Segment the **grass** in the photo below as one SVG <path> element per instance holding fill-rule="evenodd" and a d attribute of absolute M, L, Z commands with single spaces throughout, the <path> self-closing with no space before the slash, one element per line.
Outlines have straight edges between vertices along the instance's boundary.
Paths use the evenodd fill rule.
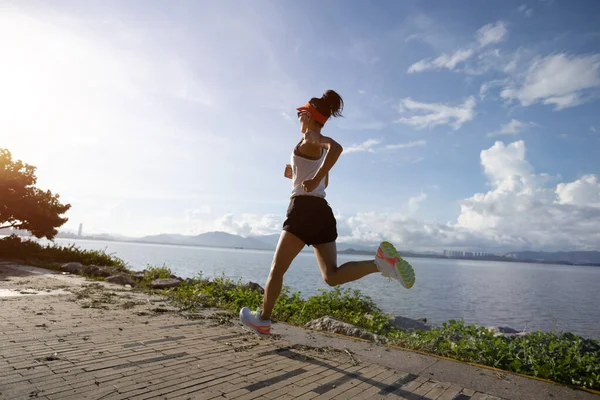
<path fill-rule="evenodd" d="M 397 329 L 390 321 L 392 316 L 386 314 L 368 297 L 355 290 L 335 288 L 331 290 L 321 290 L 319 294 L 305 299 L 299 292 L 291 293 L 288 287 L 284 287 L 274 309 L 273 320 L 301 326 L 314 319 L 328 315 L 344 322 L 350 323 L 387 339 L 388 343 L 410 349 L 463 361 L 481 364 L 503 370 L 529 375 L 579 387 L 600 390 L 600 342 L 566 332 L 534 332 L 522 337 L 495 336 L 493 331 L 474 325 L 467 325 L 462 321 L 451 320 L 426 332 L 420 331 L 409 332 Z M 257 310 L 262 303 L 262 294 L 239 281 L 235 282 L 224 277 L 207 280 L 200 274 L 197 278 L 182 283 L 178 288 L 162 291 L 176 305 L 183 310 L 194 313 L 207 306 L 216 307 L 236 314 L 242 306 Z M 120 267 L 124 272 L 130 272 L 123 261 L 103 252 L 83 250 L 74 247 L 42 246 L 35 242 L 9 237 L 0 240 L 0 252 L 4 258 L 29 261 L 33 260 L 46 264 L 72 262 Z M 78 298 L 92 300 L 90 307 L 104 307 L 104 303 L 110 303 L 115 300 L 108 296 L 91 296 L 103 290 L 93 284 L 76 294 Z M 164 265 L 160 267 L 148 267 L 139 285 L 142 290 L 147 289 L 151 280 L 171 277 L 172 271 Z M 232 317 L 228 312 L 211 317 L 219 324 L 229 324 Z M 135 306 L 132 301 L 122 307 L 127 308 Z"/>

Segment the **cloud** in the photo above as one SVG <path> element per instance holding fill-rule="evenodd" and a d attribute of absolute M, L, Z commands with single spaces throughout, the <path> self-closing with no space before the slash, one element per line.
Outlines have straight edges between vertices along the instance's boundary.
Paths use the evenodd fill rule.
<path fill-rule="evenodd" d="M 458 64 L 463 62 L 469 59 L 473 55 L 473 51 L 470 49 L 462 49 L 458 50 L 450 55 L 443 54 L 438 57 L 432 61 L 422 60 L 410 66 L 407 72 L 410 73 L 420 72 L 424 71 L 428 69 L 441 69 L 445 68 L 450 70 L 454 70 Z"/>
<path fill-rule="evenodd" d="M 576 181 L 568 183 L 561 183 L 557 185 L 556 192 L 558 198 L 556 203 L 563 204 L 567 204 L 581 206 L 589 206 L 600 207 L 600 184 L 597 177 L 594 175 L 585 175 Z"/>
<path fill-rule="evenodd" d="M 369 139 L 364 142 L 360 144 L 355 144 L 351 146 L 347 147 L 344 148 L 344 152 L 341 154 L 345 154 L 359 152 L 371 152 L 371 153 L 375 152 L 374 148 L 373 147 L 381 143 L 381 140 L 377 139 Z"/>
<path fill-rule="evenodd" d="M 516 71 L 517 69 L 517 61 L 516 59 L 512 59 L 503 69 L 503 71 L 506 73 L 511 73 Z"/>
<path fill-rule="evenodd" d="M 584 103 L 584 99 L 581 99 L 580 95 L 576 93 L 573 93 L 562 96 L 554 96 L 547 98 L 543 101 L 543 104 L 551 104 L 555 105 L 555 110 L 561 110 L 567 108 L 573 107 Z"/>
<path fill-rule="evenodd" d="M 387 145 L 384 147 L 375 147 L 381 144 L 382 140 L 378 139 L 368 139 L 362 143 L 353 145 L 345 148 L 343 154 L 351 153 L 364 152 L 374 153 L 381 149 L 393 150 L 409 148 L 426 145 L 426 141 L 424 140 L 413 141 L 404 143 L 393 144 Z"/>
<path fill-rule="evenodd" d="M 232 234 L 244 236 L 257 235 L 267 235 L 280 232 L 282 228 L 283 220 L 283 215 L 267 214 L 263 215 L 253 214 L 241 214 L 239 217 L 232 213 L 227 213 L 220 218 L 206 223 L 204 227 L 204 231 L 221 231 Z"/>
<path fill-rule="evenodd" d="M 528 6 L 527 4 L 524 4 L 518 7 L 518 11 L 523 14 L 527 17 L 529 18 L 530 17 L 533 15 L 533 9 Z"/>
<path fill-rule="evenodd" d="M 479 29 L 476 34 L 477 40 L 480 46 L 483 47 L 493 44 L 499 43 L 503 41 L 508 31 L 504 22 L 499 21 L 494 24 L 488 24 Z"/>
<path fill-rule="evenodd" d="M 486 193 L 478 193 L 461 202 L 461 212 L 457 220 L 457 227 L 467 229 L 503 244 L 517 248 L 558 249 L 563 248 L 595 249 L 600 238 L 600 229 L 590 222 L 600 217 L 600 186 L 595 175 L 588 175 L 572 182 L 558 184 L 555 189 L 544 187 L 548 179 L 545 174 L 535 174 L 533 168 L 526 158 L 526 148 L 523 140 L 507 144 L 496 142 L 491 148 L 481 152 L 481 163 L 492 189 Z"/>
<path fill-rule="evenodd" d="M 186 217 L 190 219 L 201 217 L 201 216 L 211 214 L 211 206 L 207 205 L 200 206 L 202 207 L 186 210 L 185 213 Z"/>
<path fill-rule="evenodd" d="M 500 80 L 495 80 L 484 82 L 480 87 L 480 99 L 483 99 L 482 100 L 486 97 L 487 93 L 490 89 L 505 86 L 508 82 L 508 80 L 504 79 L 498 79 Z"/>
<path fill-rule="evenodd" d="M 519 84 L 514 82 L 499 93 L 501 97 L 508 101 L 518 100 L 524 107 L 539 103 L 555 105 L 555 110 L 560 110 L 578 105 L 588 101 L 582 97 L 589 90 L 600 86 L 600 54 L 578 56 L 563 53 L 535 59 L 529 68 L 523 81 Z"/>
<path fill-rule="evenodd" d="M 506 25 L 501 20 L 493 24 L 488 24 L 480 28 L 475 34 L 476 42 L 464 48 L 456 50 L 450 54 L 444 53 L 434 59 L 423 59 L 409 66 L 407 73 L 416 73 L 428 70 L 434 70 L 447 69 L 453 71 L 457 70 L 459 65 L 464 63 L 474 56 L 476 52 L 490 45 L 503 41 L 507 33 Z M 465 72 L 480 74 L 479 70 L 464 68 Z M 481 63 L 488 57 L 480 57 Z"/>
<path fill-rule="evenodd" d="M 422 114 L 423 115 L 414 115 L 410 117 L 402 117 L 397 122 L 413 126 L 418 129 L 429 128 L 441 125 L 449 125 L 458 130 L 464 123 L 472 120 L 476 116 L 475 107 L 476 103 L 474 97 L 470 96 L 462 105 L 453 106 L 437 103 L 423 103 L 415 101 L 410 98 L 406 98 L 401 101 L 400 112 L 409 111 Z"/>
<path fill-rule="evenodd" d="M 480 155 L 482 169 L 491 188 L 488 192 L 474 194 L 460 202 L 460 212 L 455 222 L 444 224 L 422 220 L 400 213 L 361 212 L 350 216 L 337 216 L 340 227 L 340 242 L 364 242 L 374 244 L 385 239 L 393 241 L 400 249 L 440 249 L 445 247 L 500 252 L 522 249 L 548 250 L 567 249 L 596 250 L 600 239 L 600 229 L 595 222 L 600 216 L 600 182 L 596 175 L 587 175 L 575 180 L 547 187 L 549 180 L 547 174 L 537 174 L 526 157 L 526 146 L 522 140 L 507 144 L 497 142 L 489 148 L 482 151 Z M 409 210 L 413 213 L 427 196 L 423 194 L 409 199 Z"/>
<path fill-rule="evenodd" d="M 488 136 L 507 135 L 515 135 L 523 131 L 523 130 L 529 125 L 513 118 L 511 121 L 501 127 L 501 129 L 497 131 L 489 133 Z"/>
<path fill-rule="evenodd" d="M 419 140 L 417 141 L 413 141 L 404 143 L 400 143 L 396 144 L 386 145 L 386 149 L 392 150 L 399 149 L 403 149 L 426 145 L 428 143 L 424 140 Z"/>
<path fill-rule="evenodd" d="M 425 201 L 427 199 L 427 195 L 428 194 L 422 193 L 417 196 L 411 197 L 408 202 L 409 212 L 412 214 L 416 213 L 420 207 L 421 203 Z"/>

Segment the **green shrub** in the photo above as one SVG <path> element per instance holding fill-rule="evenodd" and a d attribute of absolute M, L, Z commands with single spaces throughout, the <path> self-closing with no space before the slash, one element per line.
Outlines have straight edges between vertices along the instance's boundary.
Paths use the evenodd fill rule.
<path fill-rule="evenodd" d="M 78 262 L 84 265 L 92 265 L 121 267 L 124 271 L 127 270 L 126 263 L 113 255 L 109 255 L 105 251 L 87 250 L 80 249 L 74 245 L 66 246 L 60 246 L 55 244 L 43 246 L 36 241 L 21 238 L 13 235 L 0 239 L 0 256 L 6 259 L 29 261 L 32 264 L 40 264 L 44 266 L 51 267 L 55 263 Z"/>
<path fill-rule="evenodd" d="M 138 283 L 144 287 L 148 286 L 153 280 L 158 279 L 166 279 L 172 277 L 172 271 L 165 265 L 161 266 L 163 267 L 158 267 L 148 266 L 144 273 L 143 279 Z"/>

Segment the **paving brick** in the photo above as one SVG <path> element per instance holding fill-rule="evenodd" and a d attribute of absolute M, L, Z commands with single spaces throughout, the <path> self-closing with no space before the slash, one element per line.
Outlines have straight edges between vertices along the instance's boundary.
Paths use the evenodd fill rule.
<path fill-rule="evenodd" d="M 435 387 L 425 394 L 426 399 L 436 400 L 450 387 L 450 383 L 446 382 L 439 382 Z"/>
<path fill-rule="evenodd" d="M 441 394 L 443 395 L 439 396 L 437 400 L 450 400 L 454 399 L 454 397 L 460 393 L 462 389 L 463 388 L 457 385 L 452 384 Z"/>

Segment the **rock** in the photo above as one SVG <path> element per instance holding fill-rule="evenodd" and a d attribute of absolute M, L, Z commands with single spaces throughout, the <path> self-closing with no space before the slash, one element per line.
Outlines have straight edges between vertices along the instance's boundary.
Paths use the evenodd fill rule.
<path fill-rule="evenodd" d="M 490 330 L 490 331 L 494 332 L 494 336 L 498 336 L 513 337 L 524 337 L 530 334 L 528 333 L 530 332 L 525 332 L 519 331 L 509 327 L 487 327 L 486 329 Z"/>
<path fill-rule="evenodd" d="M 347 336 L 357 337 L 372 341 L 380 341 L 380 338 L 376 335 L 366 331 L 367 330 L 354 326 L 354 325 L 337 320 L 330 316 L 325 316 L 306 323 L 307 328 L 341 334 Z"/>
<path fill-rule="evenodd" d="M 131 288 L 137 284 L 133 280 L 126 276 L 122 275 L 113 275 L 106 278 L 105 281 L 112 283 L 123 285 L 130 285 Z"/>
<path fill-rule="evenodd" d="M 69 263 L 63 264 L 61 267 L 61 271 L 64 272 L 68 272 L 74 274 L 79 274 L 83 266 L 81 263 L 75 262 L 71 262 Z"/>
<path fill-rule="evenodd" d="M 244 289 L 257 291 L 261 293 L 262 294 L 264 294 L 264 289 L 257 283 L 253 282 L 249 282 L 243 286 Z"/>
<path fill-rule="evenodd" d="M 197 305 L 202 308 L 207 308 L 213 305 L 213 303 L 211 299 L 208 295 L 203 294 L 199 294 L 197 297 L 198 303 Z"/>
<path fill-rule="evenodd" d="M 134 273 L 132 277 L 133 279 L 137 281 L 141 281 L 145 276 L 145 270 L 143 271 L 139 271 Z"/>
<path fill-rule="evenodd" d="M 168 278 L 166 279 L 157 279 L 153 280 L 150 284 L 150 288 L 153 289 L 161 289 L 174 288 L 180 286 L 181 282 L 181 281 L 177 279 Z"/>
<path fill-rule="evenodd" d="M 123 285 L 127 288 L 130 288 L 133 287 L 129 284 L 128 284 Z"/>
<path fill-rule="evenodd" d="M 183 279 L 179 277 L 178 277 L 175 275 L 170 275 L 170 279 L 176 279 L 180 281 L 183 281 Z"/>
<path fill-rule="evenodd" d="M 80 271 L 82 275 L 85 275 L 93 277 L 103 277 L 105 278 L 110 276 L 113 275 L 109 269 L 111 267 L 101 267 L 93 265 L 88 265 L 83 267 Z"/>
<path fill-rule="evenodd" d="M 397 316 L 393 320 L 389 321 L 398 328 L 402 330 L 409 331 L 418 331 L 416 330 L 425 331 L 429 331 L 432 327 L 426 323 L 426 318 L 424 318 L 417 320 L 399 316 Z"/>

